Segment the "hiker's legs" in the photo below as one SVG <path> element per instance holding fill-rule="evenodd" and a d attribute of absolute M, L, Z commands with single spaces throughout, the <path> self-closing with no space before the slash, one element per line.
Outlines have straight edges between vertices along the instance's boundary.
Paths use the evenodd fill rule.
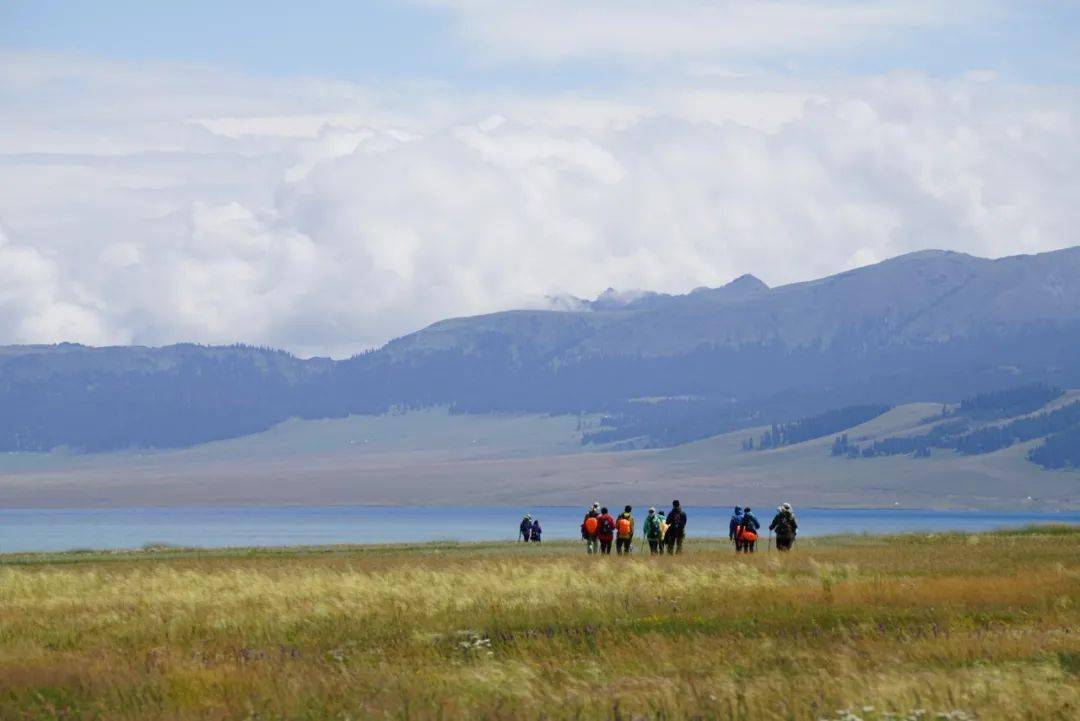
<path fill-rule="evenodd" d="M 606 555 L 610 555 L 612 546 L 612 540 L 600 540 L 600 552 Z"/>
<path fill-rule="evenodd" d="M 684 538 L 681 534 L 675 538 L 675 553 L 682 553 L 682 547 Z"/>
<path fill-rule="evenodd" d="M 618 554 L 621 555 L 625 552 L 626 554 L 630 554 L 630 545 L 631 539 L 625 538 L 620 538 L 616 540 L 616 549 Z"/>
<path fill-rule="evenodd" d="M 651 554 L 654 555 L 658 554 L 659 550 L 659 541 L 657 540 L 649 539 L 648 542 Z"/>
<path fill-rule="evenodd" d="M 788 551 L 791 549 L 793 540 L 792 538 L 778 536 L 776 539 L 776 546 L 779 551 Z"/>
<path fill-rule="evenodd" d="M 588 554 L 593 554 L 598 552 L 598 542 L 596 538 L 587 538 L 586 541 Z"/>

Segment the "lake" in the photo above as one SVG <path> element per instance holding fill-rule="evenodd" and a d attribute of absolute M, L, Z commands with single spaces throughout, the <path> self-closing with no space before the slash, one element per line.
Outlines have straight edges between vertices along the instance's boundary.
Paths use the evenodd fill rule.
<path fill-rule="evenodd" d="M 337 506 L 333 507 L 199 507 L 67 509 L 0 509 L 0 552 L 138 548 L 146 544 L 212 547 L 390 543 L 434 541 L 514 540 L 521 517 L 527 512 L 540 519 L 547 540 L 578 538 L 584 507 L 397 507 Z M 1080 512 L 1040 513 L 1026 512 L 835 509 L 796 509 L 802 536 L 842 533 L 871 533 L 981 531 L 1044 523 L 1080 523 Z M 730 508 L 688 507 L 688 536 L 726 536 Z M 766 527 L 774 513 L 760 508 L 759 518 Z M 635 510 L 639 524 L 647 509 Z"/>

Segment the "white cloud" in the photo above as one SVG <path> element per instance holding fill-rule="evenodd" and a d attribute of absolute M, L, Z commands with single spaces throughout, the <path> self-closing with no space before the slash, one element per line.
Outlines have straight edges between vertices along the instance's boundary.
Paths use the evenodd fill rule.
<path fill-rule="evenodd" d="M 0 342 L 252 342 L 286 347 L 303 354 L 355 352 L 447 316 L 493 311 L 563 294 L 592 297 L 609 286 L 680 292 L 752 272 L 773 284 L 814 277 L 911 250 L 942 246 L 989 256 L 1050 249 L 1077 243 L 1080 188 L 1080 97 L 1075 88 L 1024 88 L 977 76 L 945 81 L 900 74 L 860 80 L 817 82 L 702 75 L 670 85 L 600 96 L 526 93 L 472 94 L 432 88 L 406 93 L 331 83 L 243 78 L 197 67 L 104 65 L 27 56 L 1 65 L 0 162 L 0 211 L 8 236 L 0 244 Z"/>
<path fill-rule="evenodd" d="M 831 1 L 785 0 L 594 0 L 525 0 L 517 3 L 500 0 L 420 0 L 428 4 L 450 9 L 460 30 L 467 40 L 493 57 L 553 61 L 599 58 L 643 61 L 760 58 L 771 54 L 844 49 L 856 45 L 882 41 L 900 32 L 953 25 L 995 12 L 996 3 L 977 3 L 961 0 L 945 3 L 929 0 L 835 0 Z"/>

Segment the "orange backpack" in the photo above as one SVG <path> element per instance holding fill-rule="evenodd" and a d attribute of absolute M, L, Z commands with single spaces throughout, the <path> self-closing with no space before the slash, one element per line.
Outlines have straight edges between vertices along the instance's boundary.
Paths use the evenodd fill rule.
<path fill-rule="evenodd" d="M 619 518 L 617 522 L 617 530 L 619 538 L 630 538 L 632 526 L 630 520 L 626 518 Z"/>
<path fill-rule="evenodd" d="M 756 532 L 751 529 L 744 526 L 740 530 L 738 534 L 739 539 L 745 542 L 752 543 L 756 541 L 758 537 Z"/>
<path fill-rule="evenodd" d="M 596 516 L 590 516 L 584 520 L 583 526 L 585 533 L 591 536 L 596 534 L 599 522 Z"/>

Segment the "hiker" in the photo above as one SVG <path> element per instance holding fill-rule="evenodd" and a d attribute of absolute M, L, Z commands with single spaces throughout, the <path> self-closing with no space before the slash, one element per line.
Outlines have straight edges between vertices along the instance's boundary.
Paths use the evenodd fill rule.
<path fill-rule="evenodd" d="M 597 518 L 598 523 L 597 538 L 599 542 L 600 553 L 606 555 L 610 555 L 615 534 L 616 526 L 616 521 L 609 513 L 606 506 L 600 509 L 600 514 Z"/>
<path fill-rule="evenodd" d="M 742 542 L 739 536 L 738 532 L 742 524 L 742 520 L 743 512 L 741 506 L 735 506 L 733 513 L 729 522 L 729 540 L 734 543 L 736 552 L 742 551 Z"/>
<path fill-rule="evenodd" d="M 778 551 L 788 551 L 792 548 L 797 532 L 798 525 L 792 510 L 790 503 L 784 503 L 779 506 L 776 514 L 768 529 L 776 534 L 776 546 Z"/>
<path fill-rule="evenodd" d="M 655 555 L 659 553 L 660 548 L 663 537 L 661 527 L 662 514 L 657 514 L 655 507 L 650 507 L 645 521 L 644 530 L 645 537 L 648 543 L 651 555 Z"/>
<path fill-rule="evenodd" d="M 523 542 L 529 542 L 532 528 L 532 522 L 530 513 L 525 515 L 519 525 L 519 539 Z"/>
<path fill-rule="evenodd" d="M 749 506 L 743 509 L 742 524 L 738 532 L 738 536 L 742 543 L 742 551 L 745 553 L 751 553 L 755 551 L 758 530 L 760 529 L 760 523 Z"/>
<path fill-rule="evenodd" d="M 667 519 L 664 511 L 659 511 L 658 514 L 660 529 L 660 553 L 663 554 L 664 550 L 664 544 L 668 527 Z"/>
<path fill-rule="evenodd" d="M 541 543 L 542 528 L 538 519 L 533 519 L 531 526 L 531 541 L 535 543 Z"/>
<path fill-rule="evenodd" d="M 629 505 L 626 505 L 623 512 L 616 521 L 616 529 L 617 533 L 616 546 L 617 555 L 627 554 L 631 554 L 631 545 L 635 527 L 635 521 L 631 513 L 633 508 Z"/>
<path fill-rule="evenodd" d="M 671 510 L 667 515 L 667 528 L 665 532 L 664 539 L 667 553 L 670 555 L 677 553 L 681 553 L 685 532 L 687 517 L 685 512 L 681 507 L 680 500 L 673 500 Z"/>
<path fill-rule="evenodd" d="M 597 534 L 599 526 L 598 518 L 600 514 L 599 509 L 599 504 L 597 501 L 586 513 L 581 526 L 582 537 L 586 542 L 587 553 L 592 554 L 597 553 L 599 549 Z"/>

